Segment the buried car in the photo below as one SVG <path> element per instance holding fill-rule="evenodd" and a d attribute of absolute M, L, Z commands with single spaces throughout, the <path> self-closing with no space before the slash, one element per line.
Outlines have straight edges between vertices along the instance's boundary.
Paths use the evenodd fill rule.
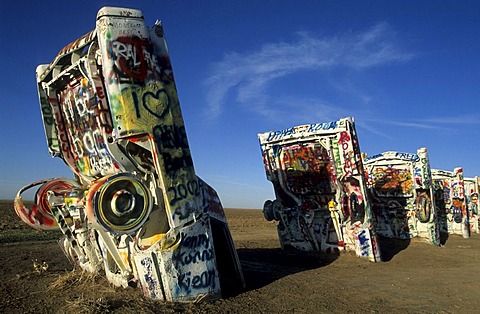
<path fill-rule="evenodd" d="M 407 239 L 418 237 L 426 240 L 434 245 L 440 245 L 440 236 L 438 224 L 438 216 L 436 210 L 430 164 L 427 149 L 419 148 L 416 154 L 392 151 L 385 152 L 364 159 L 364 165 L 366 172 L 368 191 L 372 205 L 372 209 L 375 220 L 375 226 L 378 234 L 388 238 Z"/>
<path fill-rule="evenodd" d="M 380 261 L 380 255 L 367 194 L 363 166 L 353 118 L 348 117 L 336 121 L 298 126 L 279 131 L 274 131 L 258 134 L 267 178 L 273 184 L 276 200 L 266 200 L 263 210 L 266 219 L 278 221 L 277 229 L 281 246 L 306 251 L 334 252 L 346 250 L 354 251 L 357 255 L 372 261 Z"/>
<path fill-rule="evenodd" d="M 74 174 L 75 179 L 55 178 L 38 181 L 21 188 L 15 200 L 15 210 L 19 217 L 31 227 L 42 230 L 62 230 L 63 238 L 59 241 L 68 258 L 88 272 L 103 272 L 110 282 L 118 286 L 139 286 L 148 298 L 170 301 L 192 301 L 209 298 L 214 299 L 239 290 L 245 286 L 240 264 L 219 198 L 215 190 L 197 176 L 194 169 L 162 25 L 157 21 L 153 27 L 147 27 L 141 11 L 133 9 L 105 7 L 98 11 L 95 29 L 62 49 L 50 64 L 37 66 L 38 93 L 49 152 L 52 156 L 61 158 Z M 26 208 L 22 198 L 23 192 L 37 186 L 33 208 Z"/>

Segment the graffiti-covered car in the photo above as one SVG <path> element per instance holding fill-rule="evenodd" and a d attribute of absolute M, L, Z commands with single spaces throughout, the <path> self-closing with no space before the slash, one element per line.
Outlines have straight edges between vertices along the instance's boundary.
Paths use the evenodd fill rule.
<path fill-rule="evenodd" d="M 367 180 L 367 185 L 375 221 L 375 226 L 378 234 L 388 238 L 407 239 L 418 237 L 425 239 L 435 245 L 439 245 L 439 233 L 436 214 L 430 164 L 426 148 L 419 148 L 416 154 L 390 151 L 364 158 L 364 164 Z"/>
<path fill-rule="evenodd" d="M 470 233 L 480 233 L 479 224 L 478 198 L 480 187 L 480 177 L 475 177 L 471 178 L 465 177 L 464 179 L 465 193 L 465 197 L 467 202 L 468 216 L 469 217 Z"/>
<path fill-rule="evenodd" d="M 258 134 L 267 178 L 273 184 L 276 200 L 266 200 L 263 209 L 265 219 L 278 221 L 277 229 L 281 246 L 307 251 L 333 252 L 347 250 L 354 251 L 359 256 L 364 257 L 371 261 L 380 261 L 380 256 L 365 184 L 364 171 L 353 117 L 347 117 L 337 121 L 297 126 L 282 130 Z"/>
<path fill-rule="evenodd" d="M 146 27 L 141 10 L 105 7 L 98 11 L 95 29 L 62 49 L 50 64 L 37 66 L 38 92 L 49 152 L 52 156 L 61 158 L 72 171 L 76 179 L 55 178 L 37 181 L 21 189 L 15 200 L 15 209 L 20 218 L 31 227 L 43 230 L 61 230 L 64 235 L 60 242 L 67 256 L 83 269 L 92 272 L 104 272 L 109 281 L 118 286 L 139 286 L 147 297 L 169 301 L 189 301 L 220 298 L 222 294 L 243 289 L 244 282 L 238 258 L 220 200 L 215 190 L 197 176 L 194 169 L 162 25 L 159 21 L 152 27 Z M 39 185 L 32 209 L 25 206 L 22 197 L 23 191 Z"/>
<path fill-rule="evenodd" d="M 435 194 L 436 205 L 440 223 L 440 228 L 443 233 L 450 234 L 456 234 L 461 235 L 465 238 L 470 238 L 470 226 L 465 194 L 465 186 L 462 166 L 458 167 L 451 171 L 436 169 L 432 169 L 432 176 Z"/>

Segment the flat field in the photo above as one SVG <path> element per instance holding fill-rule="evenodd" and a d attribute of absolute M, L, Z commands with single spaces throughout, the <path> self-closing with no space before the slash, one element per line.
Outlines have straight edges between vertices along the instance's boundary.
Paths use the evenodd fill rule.
<path fill-rule="evenodd" d="M 480 235 L 474 233 L 469 240 L 451 234 L 443 247 L 434 247 L 419 240 L 392 242 L 384 242 L 383 247 L 387 262 L 371 263 L 350 253 L 343 253 L 339 255 L 308 254 L 281 250 L 278 242 L 275 222 L 266 222 L 260 210 L 238 209 L 226 209 L 229 226 L 238 252 L 247 286 L 244 291 L 235 296 L 212 302 L 204 302 L 187 304 L 159 302 L 144 298 L 139 289 L 112 287 L 103 277 L 90 275 L 74 269 L 65 256 L 56 241 L 58 233 L 43 234 L 28 227 L 15 215 L 12 201 L 0 201 L 0 309 L 1 313 L 224 313 L 477 313 L 480 308 Z M 47 264 L 49 269 L 40 273 L 35 272 L 34 261 Z"/>

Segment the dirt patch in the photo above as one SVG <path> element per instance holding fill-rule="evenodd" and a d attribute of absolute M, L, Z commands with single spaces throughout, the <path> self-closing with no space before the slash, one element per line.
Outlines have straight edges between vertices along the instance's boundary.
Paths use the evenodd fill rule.
<path fill-rule="evenodd" d="M 139 289 L 112 287 L 103 277 L 95 276 L 73 269 L 55 240 L 10 242 L 3 235 L 21 232 L 32 232 L 14 215 L 13 202 L 0 201 L 0 246 L 0 260 L 2 279 L 0 283 L 0 312 L 7 313 L 232 313 L 396 313 L 459 313 L 476 312 L 480 306 L 478 273 L 480 257 L 480 236 L 474 233 L 470 239 L 464 239 L 458 236 L 450 236 L 444 247 L 435 247 L 417 240 L 396 243 L 385 241 L 382 245 L 388 249 L 389 262 L 371 263 L 347 252 L 338 256 L 318 254 L 310 254 L 280 250 L 275 223 L 267 222 L 259 210 L 226 209 L 228 222 L 238 251 L 247 285 L 245 291 L 233 297 L 209 303 L 182 304 L 159 302 L 144 298 Z"/>

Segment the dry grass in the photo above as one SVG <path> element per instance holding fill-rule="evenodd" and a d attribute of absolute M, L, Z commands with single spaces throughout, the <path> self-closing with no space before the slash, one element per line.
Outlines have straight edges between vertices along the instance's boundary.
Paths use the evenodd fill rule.
<path fill-rule="evenodd" d="M 127 288 L 118 288 L 109 283 L 103 276 L 79 270 L 74 270 L 58 276 L 48 287 L 48 291 L 55 295 L 65 291 L 66 298 L 64 307 L 62 311 L 65 313 L 124 313 L 128 314 L 132 313 L 157 313 L 157 308 L 162 307 L 162 313 L 192 313 L 190 304 L 167 303 L 145 298 L 139 289 Z"/>
<path fill-rule="evenodd" d="M 93 273 L 89 273 L 85 271 L 75 270 L 75 269 L 68 272 L 63 275 L 61 275 L 55 280 L 51 284 L 48 289 L 54 289 L 61 290 L 68 289 L 74 287 L 82 288 L 87 289 L 93 289 L 99 293 L 106 292 L 115 292 L 115 288 L 109 284 L 105 284 L 106 282 L 103 277 L 97 274 Z"/>

